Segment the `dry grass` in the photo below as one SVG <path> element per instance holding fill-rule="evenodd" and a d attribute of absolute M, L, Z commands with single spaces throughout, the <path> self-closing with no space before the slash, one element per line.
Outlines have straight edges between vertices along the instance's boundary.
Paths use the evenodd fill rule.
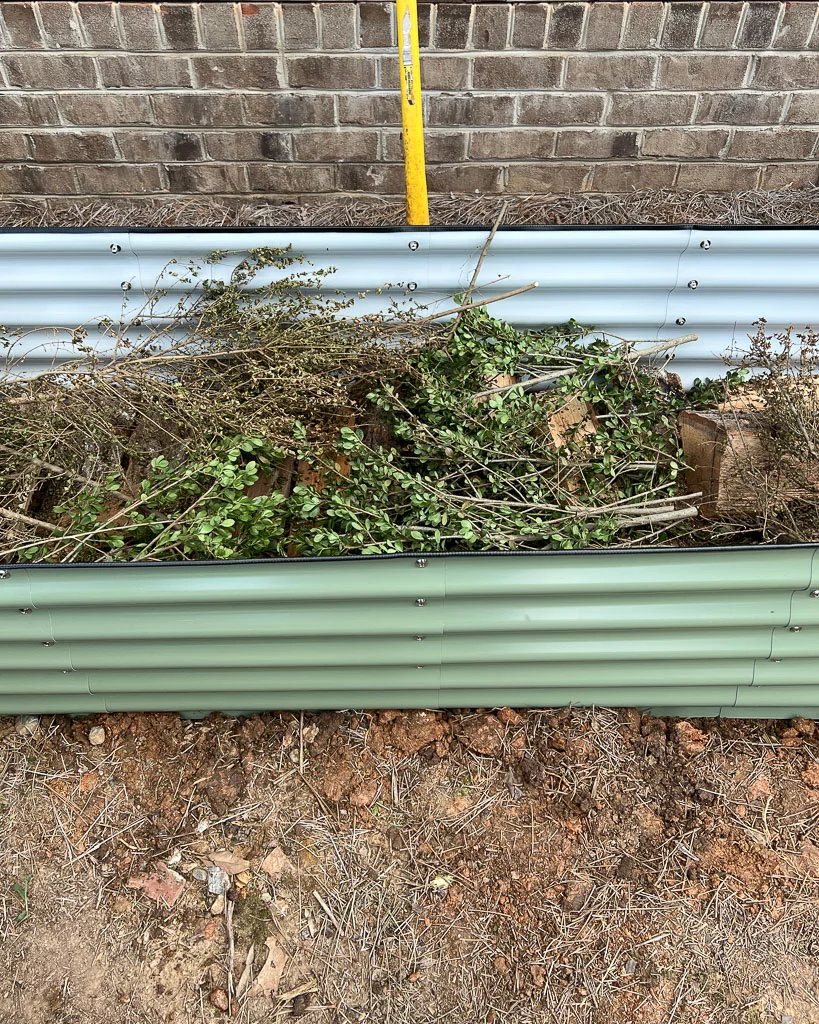
<path fill-rule="evenodd" d="M 501 1024 L 755 1024 L 819 1020 L 816 962 L 819 913 L 815 833 L 819 810 L 819 748 L 805 723 L 702 723 L 692 747 L 669 723 L 626 712 L 576 710 L 515 715 L 451 714 L 280 716 L 183 722 L 171 716 L 108 716 L 104 746 L 88 745 L 89 720 L 45 720 L 36 736 L 20 737 L 0 721 L 0 1018 L 30 1024 L 209 1022 L 224 1016 L 210 1002 L 211 991 L 228 988 L 229 945 L 224 916 L 212 917 L 206 888 L 194 875 L 214 849 L 230 849 L 250 860 L 249 873 L 235 877 L 231 892 L 234 987 L 254 945 L 253 975 L 258 973 L 270 935 L 287 957 L 279 997 L 234 997 L 236 1021 L 277 1022 L 302 1014 L 312 1024 L 378 1020 L 398 1024 L 473 1021 Z M 127 878 L 167 860 L 185 878 L 185 893 L 171 909 L 126 886 Z M 260 869 L 261 859 L 279 845 L 293 866 L 272 880 Z M 18 886 L 30 874 L 30 912 L 23 921 Z"/>
<path fill-rule="evenodd" d="M 580 193 L 519 196 L 432 196 L 429 203 L 433 225 L 485 225 L 494 223 L 506 203 L 503 223 L 524 225 L 575 224 L 606 225 L 691 223 L 737 225 L 812 224 L 819 220 L 819 188 L 815 187 L 730 193 L 689 192 L 674 190 L 645 190 L 621 194 Z M 403 201 L 393 198 L 336 197 L 298 202 L 227 198 L 124 198 L 115 200 L 35 199 L 0 201 L 0 227 L 56 227 L 60 226 L 155 227 L 199 226 L 224 227 L 352 227 L 402 225 L 406 214 Z"/>

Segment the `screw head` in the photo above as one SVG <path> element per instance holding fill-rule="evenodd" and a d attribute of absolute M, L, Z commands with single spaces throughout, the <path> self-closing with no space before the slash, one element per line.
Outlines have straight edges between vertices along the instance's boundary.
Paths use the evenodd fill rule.
<path fill-rule="evenodd" d="M 415 638 L 416 641 L 422 641 L 426 639 L 427 638 L 423 635 L 416 635 Z"/>
<path fill-rule="evenodd" d="M 706 239 L 700 242 L 700 247 L 704 250 L 709 250 L 712 244 L 710 240 Z"/>
<path fill-rule="evenodd" d="M 407 290 L 411 292 L 416 291 L 418 286 L 416 282 L 409 282 L 407 286 Z"/>
<path fill-rule="evenodd" d="M 427 603 L 427 599 L 423 598 L 419 598 L 415 600 L 415 602 L 416 606 L 421 607 L 425 606 Z"/>
<path fill-rule="evenodd" d="M 408 247 L 411 251 L 417 251 L 419 247 L 419 242 L 414 240 L 409 242 Z"/>
<path fill-rule="evenodd" d="M 127 291 L 131 290 L 132 286 L 131 282 L 126 281 L 122 281 L 124 282 L 121 282 L 121 288 L 123 291 Z"/>
<path fill-rule="evenodd" d="M 688 288 L 691 290 L 696 290 L 699 283 L 696 279 L 693 279 L 688 282 Z"/>
<path fill-rule="evenodd" d="M 794 626 L 789 627 L 789 631 L 793 633 L 797 633 L 801 631 L 803 627 L 796 625 Z"/>
<path fill-rule="evenodd" d="M 111 253 L 116 254 L 120 252 L 122 247 L 118 243 L 114 243 L 109 246 Z"/>
<path fill-rule="evenodd" d="M 819 590 L 812 590 L 809 596 L 812 598 L 819 598 Z"/>
<path fill-rule="evenodd" d="M 28 607 L 24 607 L 19 609 L 20 614 L 30 614 L 32 611 L 32 609 Z"/>
<path fill-rule="evenodd" d="M 678 317 L 675 322 L 678 326 L 682 326 L 686 324 L 686 318 L 684 317 Z"/>
<path fill-rule="evenodd" d="M 46 641 L 42 642 L 42 646 L 47 647 L 52 647 L 56 645 L 56 641 L 50 640 L 51 641 Z"/>
<path fill-rule="evenodd" d="M 10 577 L 10 572 L 6 570 L 0 570 L 0 579 L 6 579 Z"/>
<path fill-rule="evenodd" d="M 425 558 L 418 558 L 416 561 L 416 566 L 419 568 L 425 568 L 428 564 L 428 560 Z"/>

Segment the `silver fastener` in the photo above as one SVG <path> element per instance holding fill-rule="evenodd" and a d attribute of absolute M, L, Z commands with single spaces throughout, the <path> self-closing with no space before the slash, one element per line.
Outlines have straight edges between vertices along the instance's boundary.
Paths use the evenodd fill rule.
<path fill-rule="evenodd" d="M 678 317 L 675 322 L 679 326 L 681 326 L 685 325 L 686 321 L 686 317 Z"/>
<path fill-rule="evenodd" d="M 32 611 L 32 609 L 28 607 L 24 607 L 19 609 L 20 614 L 30 614 Z"/>
<path fill-rule="evenodd" d="M 801 632 L 802 628 L 803 627 L 796 625 L 794 626 L 789 627 L 789 631 L 793 633 Z"/>
<path fill-rule="evenodd" d="M 123 291 L 127 291 L 131 290 L 132 286 L 131 282 L 126 281 L 122 281 L 124 282 L 121 282 L 121 288 Z"/>
<path fill-rule="evenodd" d="M 428 560 L 425 558 L 418 558 L 416 561 L 416 566 L 419 568 L 425 568 L 428 564 Z"/>
<path fill-rule="evenodd" d="M 772 661 L 774 663 L 781 663 L 782 659 L 773 658 Z"/>
<path fill-rule="evenodd" d="M 6 579 L 10 577 L 10 572 L 6 570 L 0 570 L 0 579 Z"/>
<path fill-rule="evenodd" d="M 409 242 L 408 247 L 411 251 L 417 251 L 419 247 L 419 242 L 414 240 Z"/>
<path fill-rule="evenodd" d="M 809 596 L 812 598 L 819 598 L 819 590 L 815 590 L 811 591 Z M 4 575 L 8 575 L 7 573 Z"/>
<path fill-rule="evenodd" d="M 711 247 L 711 240 L 706 239 L 700 242 L 700 247 L 704 250 L 709 250 Z"/>
<path fill-rule="evenodd" d="M 693 279 L 688 282 L 688 288 L 692 290 L 696 290 L 698 286 L 699 282 L 695 279 Z"/>
<path fill-rule="evenodd" d="M 421 607 L 425 606 L 427 603 L 427 599 L 423 598 L 418 598 L 415 602 L 416 606 Z"/>
<path fill-rule="evenodd" d="M 47 647 L 51 647 L 55 646 L 56 642 L 57 641 L 51 640 L 50 641 L 46 641 L 42 642 L 42 646 Z"/>
<path fill-rule="evenodd" d="M 416 641 L 422 641 L 426 639 L 427 638 L 423 635 L 416 635 L 415 638 Z"/>
<path fill-rule="evenodd" d="M 120 252 L 122 247 L 118 243 L 113 243 L 109 246 L 111 253 L 116 254 Z"/>
<path fill-rule="evenodd" d="M 413 291 L 417 290 L 418 286 L 416 282 L 409 282 L 407 286 L 408 291 L 412 292 Z"/>

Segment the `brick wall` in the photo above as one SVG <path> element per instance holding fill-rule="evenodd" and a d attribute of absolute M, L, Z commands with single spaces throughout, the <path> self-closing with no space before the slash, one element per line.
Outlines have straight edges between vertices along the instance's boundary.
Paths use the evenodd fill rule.
<path fill-rule="evenodd" d="M 152 4 L 46 1 L 0 3 L 0 193 L 7 195 L 310 195 L 337 192 L 400 194 L 403 184 L 392 4 L 379 2 Z M 819 110 L 819 19 L 817 2 L 672 2 L 421 4 L 423 59 L 430 189 L 439 192 L 617 191 L 664 186 L 725 191 L 816 183 Z"/>

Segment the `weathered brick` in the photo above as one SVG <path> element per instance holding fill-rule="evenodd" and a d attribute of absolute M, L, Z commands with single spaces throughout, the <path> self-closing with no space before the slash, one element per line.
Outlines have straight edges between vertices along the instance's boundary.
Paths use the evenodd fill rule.
<path fill-rule="evenodd" d="M 404 170 L 402 164 L 395 165 L 383 164 L 341 164 L 337 169 L 337 187 L 339 191 L 348 192 L 361 192 L 383 194 L 399 194 L 404 192 Z"/>
<path fill-rule="evenodd" d="M 424 48 L 432 46 L 432 13 L 433 5 L 430 3 L 419 3 L 417 11 L 419 39 L 419 46 Z"/>
<path fill-rule="evenodd" d="M 631 163 L 615 163 L 602 163 L 595 167 L 592 185 L 594 191 L 607 193 L 630 192 L 634 190 L 668 188 L 673 186 L 677 173 L 677 164 L 645 162 Z"/>
<path fill-rule="evenodd" d="M 599 124 L 603 115 L 605 102 L 602 95 L 574 93 L 570 94 L 546 94 L 537 95 L 525 95 L 520 97 L 518 119 L 518 124 L 525 125 L 561 126 L 566 125 L 590 125 Z"/>
<path fill-rule="evenodd" d="M 292 51 L 312 50 L 318 48 L 318 30 L 316 5 L 307 3 L 287 3 L 282 6 L 283 38 L 283 45 L 285 50 Z"/>
<path fill-rule="evenodd" d="M 493 132 L 476 130 L 471 133 L 470 158 L 474 160 L 535 160 L 551 157 L 554 151 L 556 133 L 551 130 L 532 129 L 512 131 L 501 130 Z"/>
<path fill-rule="evenodd" d="M 51 48 L 60 48 L 81 49 L 84 45 L 81 23 L 76 8 L 70 3 L 59 0 L 52 0 L 52 2 L 40 3 L 39 12 L 45 36 L 46 45 Z"/>
<path fill-rule="evenodd" d="M 697 162 L 697 163 L 681 163 L 677 180 L 677 188 L 710 191 L 737 191 L 756 188 L 759 176 L 759 167 L 736 164 Z"/>
<path fill-rule="evenodd" d="M 39 49 L 43 47 L 40 31 L 35 14 L 35 4 L 31 2 L 3 2 L 0 6 L 0 13 L 5 24 L 6 34 L 12 47 L 24 49 Z"/>
<path fill-rule="evenodd" d="M 268 94 L 248 94 L 243 97 L 247 123 L 277 127 L 328 126 L 334 124 L 334 108 L 333 97 L 329 95 L 294 95 L 286 93 Z M 352 97 L 340 96 L 340 103 L 351 101 Z"/>
<path fill-rule="evenodd" d="M 622 45 L 622 49 L 648 49 L 657 47 L 660 38 L 663 18 L 665 14 L 666 4 L 662 2 L 642 2 L 636 0 L 628 5 L 628 10 Z"/>
<path fill-rule="evenodd" d="M 774 89 L 814 89 L 819 82 L 819 53 L 808 54 L 792 55 L 779 54 L 761 56 L 752 82 L 753 88 Z"/>
<path fill-rule="evenodd" d="M 445 3 L 437 5 L 437 13 L 435 37 L 435 42 L 438 49 L 446 50 L 463 49 L 468 46 L 469 28 L 471 8 L 469 4 L 458 4 Z"/>
<path fill-rule="evenodd" d="M 208 194 L 247 192 L 248 188 L 244 165 L 236 163 L 219 164 L 215 163 L 203 164 L 173 164 L 168 166 L 167 170 L 170 192 L 181 194 L 189 193 Z"/>
<path fill-rule="evenodd" d="M 709 89 L 738 89 L 743 85 L 750 58 L 747 54 L 695 54 L 660 55 L 657 83 L 658 89 L 679 89 L 686 90 Z"/>
<path fill-rule="evenodd" d="M 627 4 L 623 2 L 595 2 L 589 8 L 587 18 L 584 47 L 588 50 L 602 51 L 618 49 L 620 41 Z"/>
<path fill-rule="evenodd" d="M 377 87 L 394 91 L 400 88 L 400 72 L 396 55 L 392 53 L 387 55 L 380 55 L 375 58 L 378 70 Z M 424 64 L 430 59 L 443 60 L 449 58 L 433 58 L 425 56 L 421 63 L 423 75 Z M 464 61 L 468 71 L 468 62 Z"/>
<path fill-rule="evenodd" d="M 157 124 L 178 127 L 185 129 L 195 126 L 226 126 L 230 127 L 242 124 L 242 105 L 240 95 L 198 92 L 186 93 L 156 93 L 152 99 Z"/>
<path fill-rule="evenodd" d="M 609 125 L 638 127 L 651 126 L 681 125 L 690 123 L 694 112 L 696 96 L 692 94 L 676 93 L 614 93 L 606 119 Z"/>
<path fill-rule="evenodd" d="M 294 134 L 293 139 L 294 159 L 299 162 L 312 163 L 371 162 L 378 158 L 378 132 L 374 130 L 337 129 L 328 131 L 302 131 Z"/>
<path fill-rule="evenodd" d="M 360 32 L 359 42 L 361 47 L 368 48 L 388 48 L 393 46 L 395 42 L 395 31 L 393 25 L 393 4 L 364 1 L 359 6 Z"/>
<path fill-rule="evenodd" d="M 466 88 L 469 83 L 469 58 L 459 55 L 447 57 L 440 57 L 429 55 L 421 63 L 421 82 L 424 89 L 451 91 Z M 393 65 L 398 63 L 393 58 Z M 382 70 L 382 86 L 384 82 Z"/>
<path fill-rule="evenodd" d="M 84 0 L 78 4 L 78 9 L 88 46 L 93 49 L 118 49 L 121 45 L 119 30 L 115 21 L 113 4 L 101 3 L 96 0 Z"/>
<path fill-rule="evenodd" d="M 425 153 L 427 163 L 453 163 L 466 159 L 466 149 L 469 132 L 449 132 L 427 131 L 424 139 Z M 400 132 L 382 132 L 382 138 L 383 146 L 382 157 L 386 162 L 399 162 L 403 160 L 403 147 L 402 136 Z"/>
<path fill-rule="evenodd" d="M 221 52 L 240 50 L 240 45 L 237 18 L 242 9 L 230 2 L 200 3 L 199 14 L 199 21 L 203 47 L 209 51 Z M 246 26 L 249 19 L 249 14 L 242 19 Z"/>
<path fill-rule="evenodd" d="M 609 131 L 597 129 L 593 130 L 562 130 L 557 137 L 556 157 L 565 157 L 590 159 L 611 158 L 635 158 L 638 154 L 638 131 Z"/>
<path fill-rule="evenodd" d="M 34 161 L 42 163 L 53 163 L 92 162 L 116 160 L 118 156 L 111 135 L 106 133 L 93 131 L 85 132 L 60 130 L 46 133 L 35 132 L 30 137 Z"/>
<path fill-rule="evenodd" d="M 514 5 L 512 40 L 512 48 L 517 49 L 542 49 L 545 43 L 547 21 L 549 9 L 544 3 L 518 3 Z"/>
<path fill-rule="evenodd" d="M 95 88 L 97 83 L 93 57 L 59 53 L 39 54 L 6 54 L 2 59 L 9 85 L 13 88 L 37 90 L 53 90 Z"/>
<path fill-rule="evenodd" d="M 175 51 L 186 51 L 196 50 L 199 44 L 194 4 L 174 3 L 161 3 L 159 14 L 168 48 Z"/>
<path fill-rule="evenodd" d="M 2 146 L 0 146 L 0 162 L 7 163 L 21 160 L 26 161 L 30 159 L 30 151 L 28 143 L 28 137 L 20 132 L 4 132 L 3 137 Z"/>
<path fill-rule="evenodd" d="M 763 0 L 756 0 L 748 4 L 744 21 L 736 44 L 738 48 L 759 49 L 764 49 L 770 46 L 780 10 L 780 3 Z"/>
<path fill-rule="evenodd" d="M 510 4 L 504 4 L 490 3 L 476 7 L 474 15 L 472 33 L 472 48 L 478 50 L 503 50 L 506 46 L 510 17 Z"/>
<path fill-rule="evenodd" d="M 69 124 L 79 126 L 146 125 L 153 123 L 153 117 L 149 95 L 136 93 L 119 95 L 110 93 L 67 93 L 59 95 L 59 106 L 65 121 Z"/>
<path fill-rule="evenodd" d="M 386 94 L 360 94 L 342 95 L 338 97 L 339 113 L 339 121 L 343 124 L 357 124 L 366 126 L 377 125 L 399 125 L 401 121 L 401 104 L 400 97 L 391 93 Z M 331 124 L 331 119 L 320 123 Z M 329 113 L 332 117 L 332 103 Z M 326 97 L 315 97 L 322 100 Z"/>
<path fill-rule="evenodd" d="M 508 183 L 507 190 L 512 193 L 555 193 L 588 191 L 594 165 L 581 163 L 559 163 L 555 161 L 544 161 L 538 163 L 510 164 L 507 171 Z"/>
<path fill-rule="evenodd" d="M 548 30 L 548 47 L 553 50 L 569 50 L 579 48 L 582 38 L 586 4 L 570 2 L 558 4 L 552 8 Z"/>
<path fill-rule="evenodd" d="M 474 163 L 469 164 L 441 165 L 429 168 L 427 176 L 430 192 L 455 193 L 498 193 L 504 191 L 502 168 Z"/>
<path fill-rule="evenodd" d="M 479 56 L 474 59 L 473 70 L 473 87 L 479 89 L 519 90 L 524 89 L 543 89 L 558 86 L 562 71 L 562 58 L 544 54 L 536 56 Z"/>
<path fill-rule="evenodd" d="M 162 46 L 156 7 L 149 3 L 120 3 L 118 9 L 126 48 L 139 51 L 161 50 Z"/>
<path fill-rule="evenodd" d="M 763 168 L 760 187 L 764 189 L 775 189 L 816 185 L 819 181 L 819 165 L 815 162 L 803 163 L 778 164 L 768 165 Z"/>
<path fill-rule="evenodd" d="M 351 50 L 357 47 L 357 33 L 355 4 L 335 2 L 331 4 L 325 3 L 320 5 L 321 38 L 323 50 Z"/>
<path fill-rule="evenodd" d="M 699 48 L 716 49 L 729 49 L 733 47 L 738 30 L 744 7 L 742 2 L 714 0 L 710 3 L 700 35 Z"/>
<path fill-rule="evenodd" d="M 714 159 L 719 157 L 727 143 L 729 134 L 727 129 L 695 129 L 687 128 L 667 128 L 649 129 L 645 131 L 641 147 L 642 155 L 650 157 L 678 157 Z"/>
<path fill-rule="evenodd" d="M 816 18 L 817 5 L 815 0 L 809 2 L 793 2 L 785 5 L 785 10 L 771 46 L 776 49 L 796 50 L 806 48 L 808 44 L 812 27 Z"/>
<path fill-rule="evenodd" d="M 191 161 L 202 160 L 205 156 L 202 143 L 202 134 L 198 132 L 187 132 L 163 130 L 143 131 L 125 130 L 117 133 L 117 143 L 122 157 L 125 161 L 137 163 L 149 163 L 171 161 Z"/>
<path fill-rule="evenodd" d="M 107 165 L 77 165 L 74 169 L 78 194 L 108 195 L 113 194 L 123 195 L 159 193 L 166 191 L 160 168 L 153 165 L 140 165 L 111 164 Z"/>
<path fill-rule="evenodd" d="M 704 5 L 700 2 L 676 2 L 667 4 L 667 9 L 661 44 L 664 48 L 673 49 L 692 49 L 696 41 L 700 20 Z"/>
<path fill-rule="evenodd" d="M 733 138 L 727 155 L 729 159 L 739 159 L 751 161 L 784 161 L 810 158 L 816 146 L 818 132 L 811 130 L 801 130 L 788 127 L 762 129 L 737 129 Z"/>
<path fill-rule="evenodd" d="M 246 50 L 254 51 L 277 51 L 279 43 L 278 4 L 269 2 L 239 4 L 239 11 Z"/>
<path fill-rule="evenodd" d="M 428 123 L 432 126 L 448 127 L 454 125 L 483 126 L 508 126 L 512 121 L 514 110 L 514 96 L 494 96 L 486 97 L 447 95 L 433 96 L 428 99 L 429 118 Z"/>
<path fill-rule="evenodd" d="M 642 90 L 650 88 L 653 77 L 656 58 L 654 56 L 627 54 L 605 54 L 571 54 L 566 57 L 566 89 Z"/>
<path fill-rule="evenodd" d="M 793 96 L 785 119 L 788 123 L 799 124 L 814 124 L 819 123 L 819 92 L 807 92 L 805 93 L 797 93 Z"/>
<path fill-rule="evenodd" d="M 5 93 L 0 93 L 0 126 L 23 126 L 27 127 L 56 125 L 60 122 L 55 99 L 49 95 L 25 95 Z"/>
<path fill-rule="evenodd" d="M 314 194 L 334 191 L 334 167 L 311 165 L 276 164 L 269 163 L 247 163 L 246 168 L 250 191 L 260 193 Z"/>
<path fill-rule="evenodd" d="M 322 56 L 320 57 L 291 57 L 287 59 L 287 72 L 289 84 L 295 88 L 330 89 L 334 91 L 372 88 L 375 84 L 376 63 L 373 58 L 361 56 Z"/>
<path fill-rule="evenodd" d="M 287 161 L 292 160 L 291 133 L 284 131 L 235 131 L 231 132 L 206 132 L 203 137 L 209 156 L 216 161 L 243 161 L 266 160 Z"/>
<path fill-rule="evenodd" d="M 76 194 L 76 184 L 72 167 L 59 165 L 39 166 L 27 164 L 23 165 L 0 165 L 0 194 L 71 195 Z"/>
<path fill-rule="evenodd" d="M 102 86 L 108 88 L 149 89 L 156 88 L 191 87 L 190 62 L 188 58 L 167 54 L 129 54 L 103 54 L 97 58 Z"/>
<path fill-rule="evenodd" d="M 201 88 L 211 89 L 271 89 L 279 86 L 277 64 L 266 55 L 256 54 L 197 56 L 192 59 L 197 80 Z"/>
<path fill-rule="evenodd" d="M 702 96 L 696 119 L 700 123 L 715 123 L 741 125 L 757 125 L 774 124 L 780 121 L 785 99 L 784 94 L 770 93 L 743 93 L 728 93 L 706 94 Z"/>

